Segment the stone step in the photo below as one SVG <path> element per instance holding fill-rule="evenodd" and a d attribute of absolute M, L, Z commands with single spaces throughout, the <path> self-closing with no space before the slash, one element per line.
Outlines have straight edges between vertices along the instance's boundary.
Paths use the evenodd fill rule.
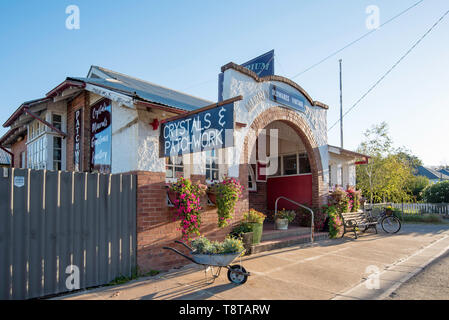
<path fill-rule="evenodd" d="M 269 240 L 261 241 L 259 244 L 251 246 L 251 254 L 278 249 L 295 245 L 302 244 L 311 243 L 310 234 L 302 234 L 304 235 L 285 237 L 287 238 Z M 315 233 L 314 238 L 314 242 L 325 240 L 329 239 L 329 236 L 327 232 L 318 232 L 320 233 Z"/>
<path fill-rule="evenodd" d="M 286 230 L 275 230 L 271 228 L 264 228 L 261 241 L 264 241 L 280 239 L 298 236 L 305 235 L 309 235 L 310 237 L 310 228 L 298 227 L 293 227 L 295 228 L 290 228 Z"/>

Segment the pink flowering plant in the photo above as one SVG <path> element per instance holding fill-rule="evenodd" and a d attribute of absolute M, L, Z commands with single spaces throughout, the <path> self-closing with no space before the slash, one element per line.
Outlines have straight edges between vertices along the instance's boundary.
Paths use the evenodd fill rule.
<path fill-rule="evenodd" d="M 205 194 L 206 186 L 198 182 L 196 184 L 191 182 L 191 180 L 183 177 L 180 177 L 176 183 L 171 184 L 170 189 L 178 194 L 177 199 L 173 202 L 176 210 L 174 218 L 175 222 L 178 218 L 180 221 L 180 227 L 179 229 L 182 233 L 182 239 L 185 241 L 190 241 L 192 235 L 200 235 L 201 217 L 201 212 L 202 208 L 200 204 L 200 196 Z"/>
<path fill-rule="evenodd" d="M 349 201 L 349 211 L 354 212 L 358 211 L 360 207 L 360 204 L 361 192 L 352 187 L 348 187 L 346 191 L 347 196 Z"/>
<path fill-rule="evenodd" d="M 226 177 L 220 182 L 215 184 L 210 187 L 210 191 L 216 194 L 216 201 L 218 217 L 218 227 L 221 228 L 228 226 L 233 216 L 236 203 L 241 198 L 244 189 L 240 182 L 234 178 Z"/>

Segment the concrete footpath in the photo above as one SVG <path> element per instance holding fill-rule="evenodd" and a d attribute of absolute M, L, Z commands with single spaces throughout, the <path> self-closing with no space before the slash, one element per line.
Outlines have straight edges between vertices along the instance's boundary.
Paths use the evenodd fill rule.
<path fill-rule="evenodd" d="M 421 271 L 427 265 L 449 249 L 449 225 L 406 224 L 397 235 L 365 233 L 356 240 L 350 236 L 343 239 L 321 241 L 311 246 L 296 246 L 262 253 L 242 258 L 242 264 L 252 274 L 246 283 L 239 286 L 229 283 L 225 269 L 214 284 L 207 284 L 203 269 L 196 265 L 190 265 L 152 277 L 139 279 L 120 286 L 98 288 L 56 298 L 78 300 L 89 299 L 119 300 L 138 299 L 228 299 L 233 300 L 264 299 L 270 300 L 279 299 L 385 299 L 402 284 Z"/>

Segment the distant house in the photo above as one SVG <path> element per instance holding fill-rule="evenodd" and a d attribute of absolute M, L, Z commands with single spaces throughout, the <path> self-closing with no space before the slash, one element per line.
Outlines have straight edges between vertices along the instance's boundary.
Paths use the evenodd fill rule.
<path fill-rule="evenodd" d="M 438 170 L 438 172 L 446 175 L 449 176 L 449 169 L 442 169 Z"/>
<path fill-rule="evenodd" d="M 432 183 L 436 183 L 442 181 L 449 180 L 449 174 L 446 174 L 443 172 L 432 169 L 428 167 L 420 166 L 418 166 L 416 171 L 415 176 L 423 176 L 428 178 L 431 182 Z"/>
<path fill-rule="evenodd" d="M 0 167 L 9 167 L 11 163 L 11 159 L 10 155 L 6 152 L 4 150 L 0 149 Z"/>

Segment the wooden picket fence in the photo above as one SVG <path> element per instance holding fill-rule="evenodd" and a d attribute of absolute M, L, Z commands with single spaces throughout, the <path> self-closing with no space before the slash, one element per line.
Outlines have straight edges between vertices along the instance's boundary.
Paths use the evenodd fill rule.
<path fill-rule="evenodd" d="M 387 206 L 391 206 L 396 209 L 400 210 L 404 215 L 417 215 L 430 214 L 449 215 L 449 204 L 447 203 L 386 203 L 378 203 L 376 204 L 365 204 L 365 208 L 371 208 L 375 211 L 380 211 Z"/>

